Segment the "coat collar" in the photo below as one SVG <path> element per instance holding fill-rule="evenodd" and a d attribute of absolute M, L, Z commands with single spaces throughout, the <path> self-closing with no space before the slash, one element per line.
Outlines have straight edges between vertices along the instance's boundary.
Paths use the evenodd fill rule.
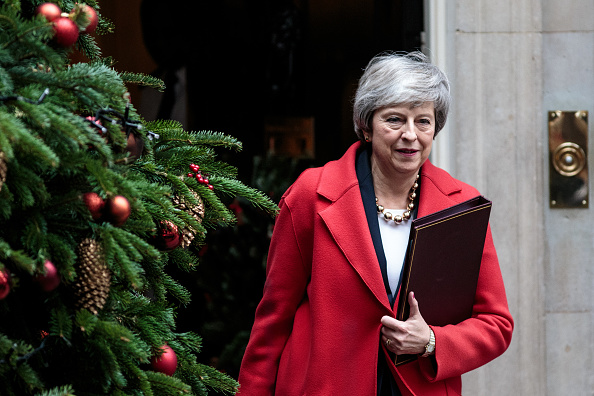
<path fill-rule="evenodd" d="M 455 179 L 445 171 L 435 166 L 428 160 L 423 165 L 421 169 L 421 182 L 419 194 L 420 198 L 418 217 L 424 216 L 452 206 L 457 203 L 454 196 L 462 190 L 460 182 Z"/>
<path fill-rule="evenodd" d="M 318 187 L 317 192 L 329 200 L 333 202 L 337 201 L 344 193 L 358 183 L 355 168 L 355 162 L 358 152 L 363 148 L 361 142 L 357 142 L 350 146 L 343 156 L 338 160 L 329 162 L 324 166 Z M 424 187 L 432 197 L 435 194 L 447 197 L 462 190 L 460 183 L 445 171 L 435 166 L 428 159 L 423 165 L 421 169 L 421 195 Z M 430 200 L 423 200 L 421 197 L 421 208 L 425 207 L 426 210 L 421 211 L 420 216 L 426 215 L 435 211 L 426 211 L 431 209 L 436 206 L 431 204 Z M 448 200 L 446 202 L 452 204 L 456 201 Z"/>
<path fill-rule="evenodd" d="M 356 156 L 362 144 L 359 142 L 352 145 L 339 160 L 328 162 L 323 168 L 317 190 L 318 194 L 335 203 L 344 193 L 358 184 L 355 167 Z"/>
<path fill-rule="evenodd" d="M 368 225 L 355 168 L 356 158 L 363 145 L 358 142 L 351 146 L 339 160 L 329 162 L 324 166 L 316 192 L 331 202 L 328 206 L 319 213 L 342 252 L 363 281 L 374 295 L 388 310 L 392 312 Z M 419 214 L 420 217 L 451 206 L 456 202 L 448 197 L 461 189 L 457 181 L 444 171 L 434 166 L 427 160 L 421 171 L 421 180 Z"/>

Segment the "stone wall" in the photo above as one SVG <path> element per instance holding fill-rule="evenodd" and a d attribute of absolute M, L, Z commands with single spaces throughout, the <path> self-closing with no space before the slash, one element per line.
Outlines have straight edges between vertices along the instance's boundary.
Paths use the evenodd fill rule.
<path fill-rule="evenodd" d="M 501 358 L 464 376 L 464 395 L 590 395 L 594 393 L 593 323 L 594 207 L 587 209 L 550 209 L 549 204 L 548 136 L 547 111 L 552 110 L 588 110 L 591 118 L 594 112 L 594 2 L 583 0 L 516 0 L 512 1 L 456 0 L 447 5 L 447 70 L 453 85 L 454 105 L 448 128 L 449 169 L 455 176 L 472 184 L 494 202 L 491 224 L 507 290 L 509 304 L 516 323 L 512 346 Z M 592 152 L 592 122 L 590 122 L 589 152 Z"/>

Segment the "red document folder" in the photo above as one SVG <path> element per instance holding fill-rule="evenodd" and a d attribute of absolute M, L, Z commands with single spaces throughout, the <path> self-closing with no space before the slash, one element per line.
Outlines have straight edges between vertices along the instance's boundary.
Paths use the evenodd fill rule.
<path fill-rule="evenodd" d="M 478 278 L 492 203 L 481 195 L 447 209 L 413 220 L 412 222 L 406 259 L 404 265 L 396 319 L 405 321 L 409 315 L 408 293 L 413 290 L 418 301 L 421 314 L 428 325 L 441 326 L 456 324 L 471 317 Z M 417 355 L 398 355 L 395 364 L 397 365 L 416 359 Z"/>

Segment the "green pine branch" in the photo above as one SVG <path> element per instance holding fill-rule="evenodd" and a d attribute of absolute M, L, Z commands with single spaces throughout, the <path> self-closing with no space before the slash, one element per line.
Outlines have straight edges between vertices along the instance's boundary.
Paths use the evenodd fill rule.
<path fill-rule="evenodd" d="M 113 59 L 103 57 L 93 35 L 82 34 L 74 48 L 58 48 L 53 41 L 53 25 L 33 13 L 41 1 L 7 0 L 0 8 L 0 271 L 10 275 L 9 293 L 0 298 L 0 395 L 48 395 L 94 394 L 139 395 L 235 393 L 239 385 L 233 378 L 196 362 L 204 341 L 198 334 L 176 332 L 176 312 L 191 302 L 191 292 L 175 277 L 180 271 L 193 272 L 199 264 L 198 249 L 203 246 L 209 230 L 236 224 L 235 214 L 226 203 L 227 198 L 241 197 L 263 211 L 264 216 L 274 215 L 279 209 L 266 195 L 238 180 L 238 169 L 217 158 L 219 149 L 241 151 L 242 142 L 224 133 L 208 131 L 186 131 L 181 123 L 169 120 L 146 122 L 129 101 L 126 84 L 135 84 L 161 90 L 166 89 L 160 79 L 137 73 L 115 71 Z M 97 293 L 95 281 L 81 269 L 99 261 L 110 272 L 107 301 L 100 300 L 92 312 L 80 308 L 76 298 L 81 293 Z M 98 194 L 99 198 L 107 201 L 117 195 L 125 196 L 131 207 L 128 220 L 116 226 L 105 202 L 102 216 L 94 219 L 82 196 L 90 191 Z M 166 342 L 177 354 L 179 365 L 173 377 L 153 371 L 149 363 Z M 189 247 L 157 248 L 163 223 L 172 224 L 193 238 Z M 46 260 L 56 268 L 60 283 L 55 289 L 43 291 L 38 283 L 44 280 Z M 127 147 L 130 133 L 145 146 L 140 158 L 132 158 Z M 100 250 L 80 254 L 80 242 L 90 237 Z M 68 53 L 75 49 L 91 60 L 71 65 Z M 113 24 L 100 15 L 97 35 L 113 30 Z M 208 182 L 199 182 L 189 165 L 196 164 Z M 59 4 L 65 12 L 74 6 L 74 0 L 63 0 Z M 99 11 L 98 1 L 90 0 L 86 3 Z"/>
<path fill-rule="evenodd" d="M 125 84 L 133 84 L 150 88 L 152 88 L 160 92 L 165 92 L 165 86 L 164 82 L 160 79 L 152 76 L 140 73 L 122 72 L 121 71 L 120 76 L 122 80 Z"/>
<path fill-rule="evenodd" d="M 92 61 L 101 59 L 101 53 L 102 55 L 101 48 L 97 44 L 95 40 L 92 35 L 86 34 L 81 34 L 78 39 L 76 44 L 79 51 L 87 57 Z"/>
<path fill-rule="evenodd" d="M 57 387 L 53 389 L 42 392 L 37 394 L 36 396 L 75 396 L 75 394 L 72 388 L 72 386 L 68 385 L 65 386 Z"/>

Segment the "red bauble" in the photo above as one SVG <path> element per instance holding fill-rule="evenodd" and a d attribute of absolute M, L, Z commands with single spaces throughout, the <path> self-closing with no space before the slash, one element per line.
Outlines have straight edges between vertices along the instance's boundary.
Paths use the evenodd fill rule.
<path fill-rule="evenodd" d="M 40 274 L 35 276 L 34 280 L 38 283 L 43 291 L 49 292 L 57 288 L 60 283 L 60 277 L 56 268 L 54 264 L 50 261 L 46 260 L 44 264 L 45 273 Z"/>
<path fill-rule="evenodd" d="M 54 28 L 55 34 L 54 39 L 60 46 L 65 47 L 69 47 L 73 45 L 77 40 L 79 35 L 79 29 L 75 22 L 67 17 L 60 17 L 54 20 Z"/>
<path fill-rule="evenodd" d="M 97 220 L 101 218 L 103 214 L 103 212 L 105 205 L 105 201 L 97 193 L 93 192 L 90 192 L 83 194 L 83 201 L 89 210 L 93 219 L 93 220 Z"/>
<path fill-rule="evenodd" d="M 160 348 L 163 352 L 160 356 L 156 356 L 152 357 L 151 361 L 151 365 L 154 370 L 165 374 L 171 376 L 175 373 L 177 366 L 177 357 L 175 353 L 172 348 L 165 344 L 165 345 Z"/>
<path fill-rule="evenodd" d="M 52 3 L 44 3 L 40 5 L 39 5 L 36 10 L 36 14 L 42 15 L 50 22 L 56 19 L 61 16 L 61 9 L 56 4 Z"/>
<path fill-rule="evenodd" d="M 129 202 L 124 196 L 118 195 L 107 200 L 106 205 L 106 212 L 108 215 L 109 219 L 114 225 L 119 226 L 123 225 L 126 221 L 130 215 L 131 211 L 131 207 Z"/>
<path fill-rule="evenodd" d="M 98 17 L 96 12 L 93 8 L 88 5 L 85 4 L 81 6 L 81 11 L 85 13 L 89 22 L 87 26 L 85 27 L 84 28 L 84 32 L 87 33 L 92 33 L 95 31 L 98 24 Z M 75 12 L 75 9 L 71 10 Z"/>
<path fill-rule="evenodd" d="M 10 274 L 6 268 L 2 269 L 4 270 L 0 270 L 0 300 L 4 299 L 9 294 L 10 290 L 10 285 L 11 281 Z"/>
<path fill-rule="evenodd" d="M 182 240 L 177 226 L 169 221 L 162 221 L 155 237 L 152 238 L 153 243 L 158 249 L 167 251 L 168 250 L 172 250 L 176 248 L 181 244 Z"/>

